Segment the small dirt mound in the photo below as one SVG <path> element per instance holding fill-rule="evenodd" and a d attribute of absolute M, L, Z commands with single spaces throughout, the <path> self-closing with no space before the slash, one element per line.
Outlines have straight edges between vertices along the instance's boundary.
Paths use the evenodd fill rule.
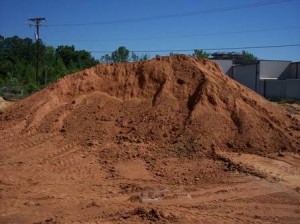
<path fill-rule="evenodd" d="M 1 111 L 8 107 L 11 103 L 6 101 L 1 97 L 0 98 L 0 111 Z"/>
<path fill-rule="evenodd" d="M 95 67 L 67 76 L 43 90 L 15 104 L 0 116 L 0 133 L 9 132 L 12 127 L 15 133 L 59 133 L 68 139 L 79 144 L 89 146 L 106 142 L 112 142 L 118 145 L 123 145 L 127 143 L 156 145 L 160 155 L 176 155 L 180 157 L 189 157 L 204 155 L 217 148 L 261 154 L 277 151 L 298 151 L 300 146 L 299 134 L 296 129 L 299 125 L 299 120 L 295 119 L 283 108 L 272 103 L 223 74 L 216 64 L 207 60 L 197 60 L 191 57 L 181 55 L 172 57 L 158 57 L 146 62 L 110 64 L 100 64 Z"/>

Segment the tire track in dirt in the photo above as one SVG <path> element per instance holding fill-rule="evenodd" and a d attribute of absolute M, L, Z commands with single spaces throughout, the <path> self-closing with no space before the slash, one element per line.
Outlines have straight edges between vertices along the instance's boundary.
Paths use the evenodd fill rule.
<path fill-rule="evenodd" d="M 243 169 L 248 170 L 254 170 L 256 173 L 261 174 L 268 180 L 274 182 L 279 182 L 287 186 L 294 188 L 300 187 L 300 170 L 299 161 L 300 157 L 298 154 L 286 153 L 279 153 L 275 158 L 271 158 L 263 157 L 251 154 L 246 154 L 223 152 L 218 152 L 218 154 L 228 159 L 234 163 L 240 165 Z"/>

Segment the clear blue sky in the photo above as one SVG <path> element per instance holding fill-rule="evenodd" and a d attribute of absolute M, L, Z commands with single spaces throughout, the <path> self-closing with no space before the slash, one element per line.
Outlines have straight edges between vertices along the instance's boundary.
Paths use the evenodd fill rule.
<path fill-rule="evenodd" d="M 200 49 L 231 47 L 260 46 L 295 44 L 300 44 L 300 0 L 171 0 L 59 0 L 0 0 L 0 34 L 6 37 L 17 35 L 22 38 L 27 37 L 34 38 L 35 27 L 29 28 L 27 19 L 33 17 L 46 17 L 47 21 L 42 23 L 49 26 L 41 28 L 41 38 L 48 45 L 73 45 L 78 49 L 82 49 L 90 51 L 112 51 L 122 45 L 126 46 L 130 50 Z M 276 59 L 300 61 L 300 47 L 294 47 L 255 49 L 248 49 L 248 51 L 256 55 L 261 59 Z M 102 54 L 98 52 L 93 52 L 94 57 L 99 58 Z M 79 25 L 77 24 L 93 23 L 89 25 Z M 68 25 L 66 26 L 50 26 L 52 25 Z M 157 53 L 148 53 L 152 56 Z M 240 50 L 226 50 L 230 51 L 242 51 Z"/>

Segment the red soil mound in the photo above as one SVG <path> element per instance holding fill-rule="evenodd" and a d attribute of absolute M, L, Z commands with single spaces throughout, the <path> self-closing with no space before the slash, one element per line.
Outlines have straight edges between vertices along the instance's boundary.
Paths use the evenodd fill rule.
<path fill-rule="evenodd" d="M 261 154 L 283 150 L 292 151 L 299 151 L 300 146 L 299 133 L 299 121 L 291 116 L 285 109 L 272 103 L 226 76 L 215 63 L 205 60 L 197 60 L 190 57 L 180 55 L 173 57 L 158 57 L 149 61 L 136 63 L 102 64 L 90 69 L 65 77 L 52 85 L 12 106 L 0 115 L 0 132 L 3 138 L 8 136 L 29 133 L 58 133 L 67 139 L 78 144 L 88 145 L 101 144 L 105 142 L 112 142 L 121 145 L 127 142 L 156 145 L 157 152 L 163 155 L 173 155 L 184 156 L 205 155 L 217 148 Z"/>
<path fill-rule="evenodd" d="M 105 64 L 68 76 L 39 92 L 0 111 L 0 223 L 200 223 L 220 223 L 259 222 L 296 223 L 299 219 L 299 155 L 290 152 L 299 152 L 300 141 L 298 111 L 292 107 L 288 112 L 282 107 L 268 101 L 223 74 L 217 65 L 206 60 L 198 60 L 185 56 L 161 57 L 146 62 L 136 63 Z M 268 155 L 269 158 L 241 152 Z"/>

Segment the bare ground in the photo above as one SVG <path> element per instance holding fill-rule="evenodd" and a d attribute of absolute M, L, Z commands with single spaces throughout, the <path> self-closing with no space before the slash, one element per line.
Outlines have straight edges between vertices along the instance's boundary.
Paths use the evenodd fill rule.
<path fill-rule="evenodd" d="M 149 223 L 155 222 L 162 223 L 299 223 L 300 217 L 300 162 L 299 155 L 288 153 L 277 155 L 270 158 L 255 155 L 223 152 L 217 152 L 220 158 L 213 161 L 207 159 L 197 160 L 192 160 L 173 158 L 155 159 L 154 163 L 137 158 L 132 158 L 115 162 L 107 161 L 99 162 L 99 152 L 97 147 L 79 148 L 71 144 L 65 144 L 59 136 L 48 136 L 38 135 L 22 141 L 15 139 L 10 139 L 9 144 L 1 152 L 0 183 L 1 191 L 0 222 L 5 223 Z M 210 172 L 211 179 L 202 179 L 202 172 Z M 36 157 L 36 153 L 43 149 L 43 156 Z"/>

